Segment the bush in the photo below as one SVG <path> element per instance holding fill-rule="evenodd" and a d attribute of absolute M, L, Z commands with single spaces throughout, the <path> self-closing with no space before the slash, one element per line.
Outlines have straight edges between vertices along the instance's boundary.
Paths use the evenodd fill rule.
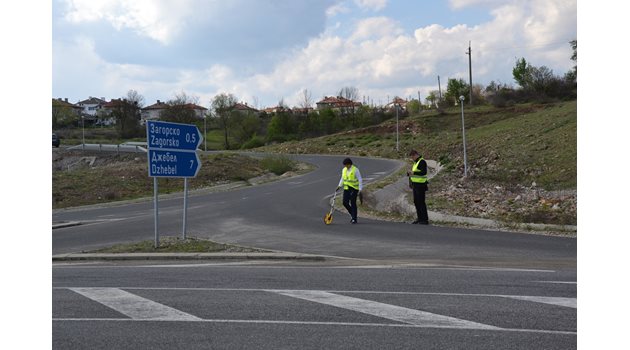
<path fill-rule="evenodd" d="M 265 144 L 264 138 L 260 137 L 261 136 L 254 135 L 251 139 L 244 143 L 241 147 L 241 149 L 248 149 L 260 147 L 264 146 Z"/>
<path fill-rule="evenodd" d="M 277 175 L 281 175 L 289 171 L 293 170 L 295 167 L 295 162 L 287 157 L 285 156 L 270 156 L 261 160 L 261 165 L 264 169 L 272 172 Z"/>

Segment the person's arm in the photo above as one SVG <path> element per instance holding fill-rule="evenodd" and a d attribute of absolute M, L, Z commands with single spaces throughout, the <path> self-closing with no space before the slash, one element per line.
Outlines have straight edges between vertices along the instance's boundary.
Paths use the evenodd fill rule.
<path fill-rule="evenodd" d="M 423 176 L 427 175 L 427 164 L 425 160 L 422 160 L 418 166 L 418 170 L 413 173 L 415 175 Z"/>
<path fill-rule="evenodd" d="M 337 187 L 337 190 L 341 188 L 343 184 L 343 174 L 340 179 L 339 183 Z"/>
<path fill-rule="evenodd" d="M 363 191 L 362 190 L 363 185 L 362 178 L 361 174 L 358 168 L 356 168 L 356 176 L 359 182 L 359 191 Z"/>
<path fill-rule="evenodd" d="M 419 165 L 419 171 L 420 169 L 419 175 L 422 176 L 426 176 L 427 174 L 427 162 L 424 160 L 422 160 Z"/>

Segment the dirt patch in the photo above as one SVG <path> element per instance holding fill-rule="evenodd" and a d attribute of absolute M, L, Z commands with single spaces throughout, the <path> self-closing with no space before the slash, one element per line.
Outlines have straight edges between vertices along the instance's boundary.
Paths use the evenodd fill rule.
<path fill-rule="evenodd" d="M 53 152 L 52 173 L 53 177 L 52 200 L 52 208 L 62 208 L 146 197 L 150 197 L 153 193 L 153 179 L 148 176 L 147 159 L 145 153 L 136 153 L 90 152 L 61 150 Z M 269 173 L 261 164 L 261 160 L 237 154 L 214 154 L 212 155 L 200 155 L 202 165 L 197 177 L 189 179 L 188 184 L 190 190 L 200 189 L 233 182 L 242 181 L 262 176 Z M 158 178 L 160 194 L 164 194 L 183 191 L 184 180 L 180 178 Z"/>

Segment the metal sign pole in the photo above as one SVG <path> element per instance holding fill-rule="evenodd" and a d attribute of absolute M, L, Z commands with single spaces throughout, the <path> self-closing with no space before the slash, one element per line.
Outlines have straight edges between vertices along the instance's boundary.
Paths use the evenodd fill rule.
<path fill-rule="evenodd" d="M 155 236 L 154 247 L 157 249 L 159 246 L 159 242 L 158 221 L 158 181 L 157 177 L 154 177 L 154 214 Z"/>
<path fill-rule="evenodd" d="M 184 178 L 184 201 L 183 218 L 183 222 L 182 239 L 185 240 L 186 238 L 186 232 L 187 212 L 187 203 L 188 183 L 188 178 Z"/>

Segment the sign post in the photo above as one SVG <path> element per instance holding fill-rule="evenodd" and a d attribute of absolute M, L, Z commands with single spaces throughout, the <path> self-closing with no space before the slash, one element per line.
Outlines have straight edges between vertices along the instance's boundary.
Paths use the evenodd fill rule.
<path fill-rule="evenodd" d="M 195 125 L 156 121 L 147 121 L 147 138 L 148 176 L 154 178 L 155 244 L 155 248 L 159 247 L 158 212 L 158 177 L 175 178 L 184 178 L 184 189 L 183 238 L 186 239 L 187 197 L 187 178 L 196 177 L 201 166 L 201 161 L 196 151 L 204 138 Z"/>

